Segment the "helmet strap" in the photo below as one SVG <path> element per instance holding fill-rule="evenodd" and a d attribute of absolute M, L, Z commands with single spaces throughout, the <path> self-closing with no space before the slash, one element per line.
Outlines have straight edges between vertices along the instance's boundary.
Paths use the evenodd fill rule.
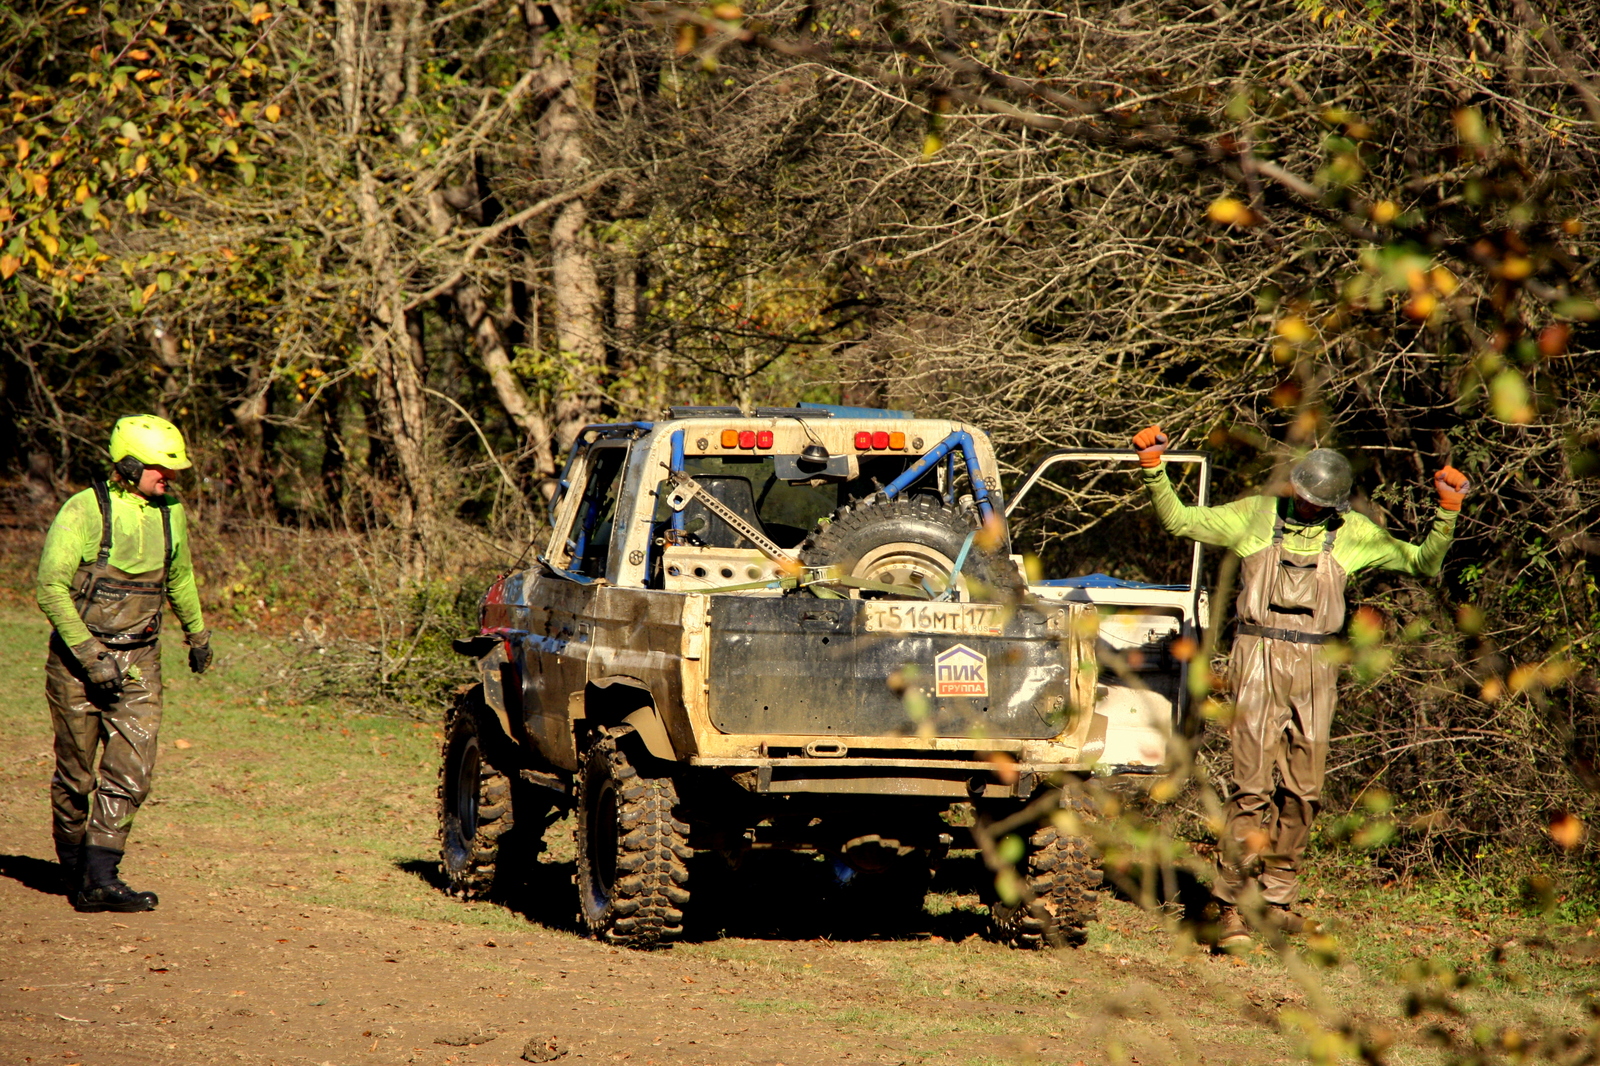
<path fill-rule="evenodd" d="M 136 491 L 146 467 L 143 462 L 131 455 L 127 455 L 115 462 L 114 467 L 115 472 L 132 488 Z"/>

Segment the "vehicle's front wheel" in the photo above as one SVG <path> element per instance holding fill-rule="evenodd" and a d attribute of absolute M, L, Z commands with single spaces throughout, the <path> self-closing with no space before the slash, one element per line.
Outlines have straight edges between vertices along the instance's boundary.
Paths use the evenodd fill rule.
<path fill-rule="evenodd" d="M 1047 946 L 1081 946 L 1087 939 L 1087 925 L 1096 918 L 1098 910 L 1098 890 L 1103 878 L 1099 856 L 1090 839 L 1066 832 L 1048 821 L 1034 831 L 1026 842 L 1025 855 L 1027 884 L 1033 896 L 1032 902 L 991 903 L 991 918 L 995 937 L 1016 947 L 1036 949 Z"/>
<path fill-rule="evenodd" d="M 690 859 L 693 853 L 688 843 L 688 826 L 677 818 L 678 795 L 670 776 L 643 773 L 617 737 L 602 738 L 587 752 L 578 780 L 577 871 L 582 918 L 591 935 L 608 942 L 636 947 L 653 947 L 682 936 Z"/>

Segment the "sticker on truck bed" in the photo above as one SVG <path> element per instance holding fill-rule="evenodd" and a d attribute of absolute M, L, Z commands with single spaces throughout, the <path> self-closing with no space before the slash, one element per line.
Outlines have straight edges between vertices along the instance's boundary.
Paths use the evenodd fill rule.
<path fill-rule="evenodd" d="M 992 605 L 957 603 L 913 603 L 866 601 L 865 606 L 865 627 L 868 632 L 909 633 L 944 633 L 956 635 L 1002 635 L 1001 607 Z"/>
<path fill-rule="evenodd" d="M 957 645 L 939 654 L 935 659 L 936 697 L 988 697 L 987 657 L 964 645 Z"/>

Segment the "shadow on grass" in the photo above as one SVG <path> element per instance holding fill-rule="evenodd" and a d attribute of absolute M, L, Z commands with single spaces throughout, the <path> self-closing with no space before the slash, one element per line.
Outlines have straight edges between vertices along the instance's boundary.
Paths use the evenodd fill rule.
<path fill-rule="evenodd" d="M 841 886 L 830 863 L 811 855 L 785 852 L 757 852 L 732 871 L 717 855 L 698 854 L 691 867 L 690 887 L 694 897 L 686 910 L 685 940 L 706 941 L 723 938 L 851 941 L 940 937 L 949 941 L 985 934 L 989 922 L 985 909 L 958 906 L 938 915 L 927 912 L 917 879 L 892 875 L 860 878 Z M 488 899 L 531 922 L 556 931 L 580 933 L 574 862 L 540 859 L 527 864 L 526 878 L 513 887 L 497 886 Z M 947 860 L 929 888 L 930 892 L 974 892 L 968 880 L 985 875 L 980 861 L 963 859 Z M 395 865 L 442 894 L 450 889 L 437 860 L 411 859 Z"/>
<path fill-rule="evenodd" d="M 1149 909 L 1153 907 L 1165 907 L 1178 911 L 1180 923 L 1197 929 L 1216 918 L 1206 915 L 1205 909 L 1213 900 L 1210 887 L 1192 871 L 1182 867 L 1175 867 L 1169 870 L 1157 870 L 1138 865 L 1131 865 L 1122 870 L 1108 871 L 1104 885 L 1117 897 Z"/>
<path fill-rule="evenodd" d="M 57 862 L 24 855 L 0 854 L 0 876 L 8 877 L 29 889 L 50 895 L 67 896 L 67 892 L 63 884 L 63 869 Z"/>
<path fill-rule="evenodd" d="M 577 897 L 574 882 L 575 863 L 571 862 L 536 860 L 525 864 L 524 876 L 509 886 L 498 882 L 488 899 L 534 923 L 556 931 L 579 932 L 576 914 Z M 395 863 L 398 869 L 415 877 L 442 895 L 449 892 L 449 885 L 437 859 L 412 859 Z"/>

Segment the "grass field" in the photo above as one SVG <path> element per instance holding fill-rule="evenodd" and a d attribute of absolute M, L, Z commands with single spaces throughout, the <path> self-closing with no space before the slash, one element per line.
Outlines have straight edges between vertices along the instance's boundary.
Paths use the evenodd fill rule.
<path fill-rule="evenodd" d="M 702 938 L 656 953 L 618 952 L 574 933 L 570 854 L 558 822 L 531 896 L 517 908 L 454 900 L 438 888 L 433 809 L 439 725 L 340 705 L 295 703 L 262 679 L 275 675 L 279 651 L 264 637 L 220 633 L 216 670 L 199 680 L 182 670 L 181 645 L 167 648 L 168 697 L 154 794 L 135 825 L 125 876 L 163 894 L 153 916 L 76 916 L 52 888 L 46 795 L 52 756 L 41 686 L 45 627 L 35 614 L 0 612 L 0 693 L 0 928 L 17 949 L 0 957 L 0 1048 L 36 1061 L 182 1062 L 434 1062 L 461 1066 L 519 1061 L 509 1034 L 546 1035 L 576 1059 L 669 1063 L 928 1062 L 932 1063 L 1357 1061 L 1363 1049 L 1372 1062 L 1577 1060 L 1594 1046 L 1589 995 L 1600 959 L 1596 928 L 1504 908 L 1480 909 L 1472 885 L 1372 885 L 1327 856 L 1310 880 L 1310 909 L 1332 929 L 1280 956 L 1263 945 L 1239 957 L 1215 957 L 1197 948 L 1163 915 L 1108 896 L 1085 948 L 1027 955 L 983 940 L 974 861 L 957 855 L 914 933 L 899 939 L 842 939 L 813 910 L 792 869 L 762 868 L 696 902 L 729 909 L 702 917 Z M 145 945 L 207 966 L 141 967 L 109 983 L 154 1018 L 147 1042 L 99 991 L 105 959 L 156 958 Z M 259 1025 L 311 1009 L 346 1012 L 321 1026 L 271 1027 L 274 1040 L 223 1042 L 218 1025 Z M 459 1045 L 433 1042 L 454 1018 L 502 1039 Z M 229 1014 L 212 1005 L 222 993 L 262 1005 Z M 315 964 L 284 954 L 315 936 Z M 63 960 L 63 937 L 84 948 Z"/>

